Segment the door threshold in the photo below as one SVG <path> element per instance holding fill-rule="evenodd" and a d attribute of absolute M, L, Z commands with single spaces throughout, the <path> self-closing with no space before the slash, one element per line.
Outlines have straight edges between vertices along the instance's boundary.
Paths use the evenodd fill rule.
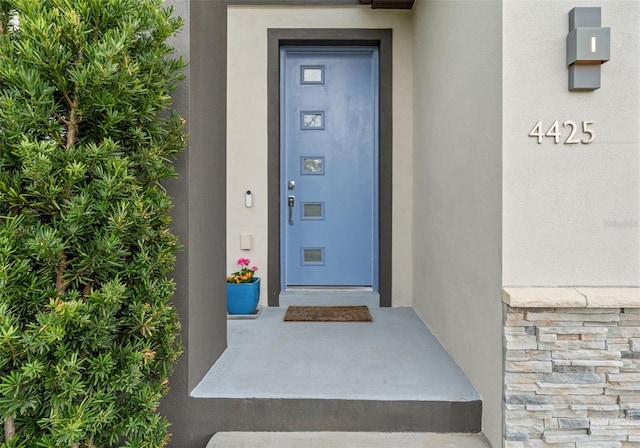
<path fill-rule="evenodd" d="M 290 291 L 303 291 L 307 290 L 312 291 L 364 291 L 373 292 L 373 288 L 369 286 L 312 286 L 307 285 L 303 286 L 287 286 L 285 292 Z"/>
<path fill-rule="evenodd" d="M 380 307 L 380 298 L 379 293 L 371 288 L 329 288 L 325 287 L 319 288 L 289 288 L 285 291 L 281 292 L 279 298 L 279 307 L 285 307 L 293 305 L 314 306 L 366 305 L 370 307 Z"/>

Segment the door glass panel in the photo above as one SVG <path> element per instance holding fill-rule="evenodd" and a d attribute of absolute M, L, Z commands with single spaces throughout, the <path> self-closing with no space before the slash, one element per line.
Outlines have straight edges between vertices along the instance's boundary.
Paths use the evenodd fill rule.
<path fill-rule="evenodd" d="M 302 248 L 302 265 L 324 265 L 324 248 Z"/>
<path fill-rule="evenodd" d="M 301 111 L 301 130 L 324 130 L 324 112 L 320 111 Z"/>
<path fill-rule="evenodd" d="M 306 174 L 314 174 L 319 175 L 324 174 L 324 157 L 301 157 L 301 174 L 305 175 Z"/>
<path fill-rule="evenodd" d="M 302 208 L 303 214 L 301 219 L 306 220 L 320 220 L 324 219 L 324 203 L 303 203 Z"/>
<path fill-rule="evenodd" d="M 324 84 L 324 66 L 301 66 L 301 84 Z"/>

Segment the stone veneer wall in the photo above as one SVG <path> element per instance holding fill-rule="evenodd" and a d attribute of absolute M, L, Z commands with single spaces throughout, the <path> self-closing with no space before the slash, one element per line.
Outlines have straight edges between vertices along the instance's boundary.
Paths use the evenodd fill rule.
<path fill-rule="evenodd" d="M 503 293 L 504 309 L 504 448 L 619 448 L 640 447 L 640 307 L 639 289 L 631 288 L 618 290 L 618 294 L 597 289 L 551 288 L 509 288 Z"/>

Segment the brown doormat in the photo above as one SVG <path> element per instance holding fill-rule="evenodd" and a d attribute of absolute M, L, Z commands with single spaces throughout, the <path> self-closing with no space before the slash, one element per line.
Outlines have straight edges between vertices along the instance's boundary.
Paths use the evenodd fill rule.
<path fill-rule="evenodd" d="M 309 322 L 372 322 L 372 317 L 367 306 L 289 306 L 284 317 L 284 321 Z"/>

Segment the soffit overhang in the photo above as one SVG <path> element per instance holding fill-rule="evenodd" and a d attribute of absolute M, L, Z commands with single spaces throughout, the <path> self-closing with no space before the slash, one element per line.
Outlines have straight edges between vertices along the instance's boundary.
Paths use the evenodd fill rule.
<path fill-rule="evenodd" d="M 227 0 L 227 4 L 232 5 L 281 5 L 304 6 L 359 5 L 371 5 L 371 9 L 412 9 L 416 0 Z"/>
<path fill-rule="evenodd" d="M 373 9 L 412 9 L 414 4 L 415 0 L 359 0 L 363 4 L 370 4 Z"/>

